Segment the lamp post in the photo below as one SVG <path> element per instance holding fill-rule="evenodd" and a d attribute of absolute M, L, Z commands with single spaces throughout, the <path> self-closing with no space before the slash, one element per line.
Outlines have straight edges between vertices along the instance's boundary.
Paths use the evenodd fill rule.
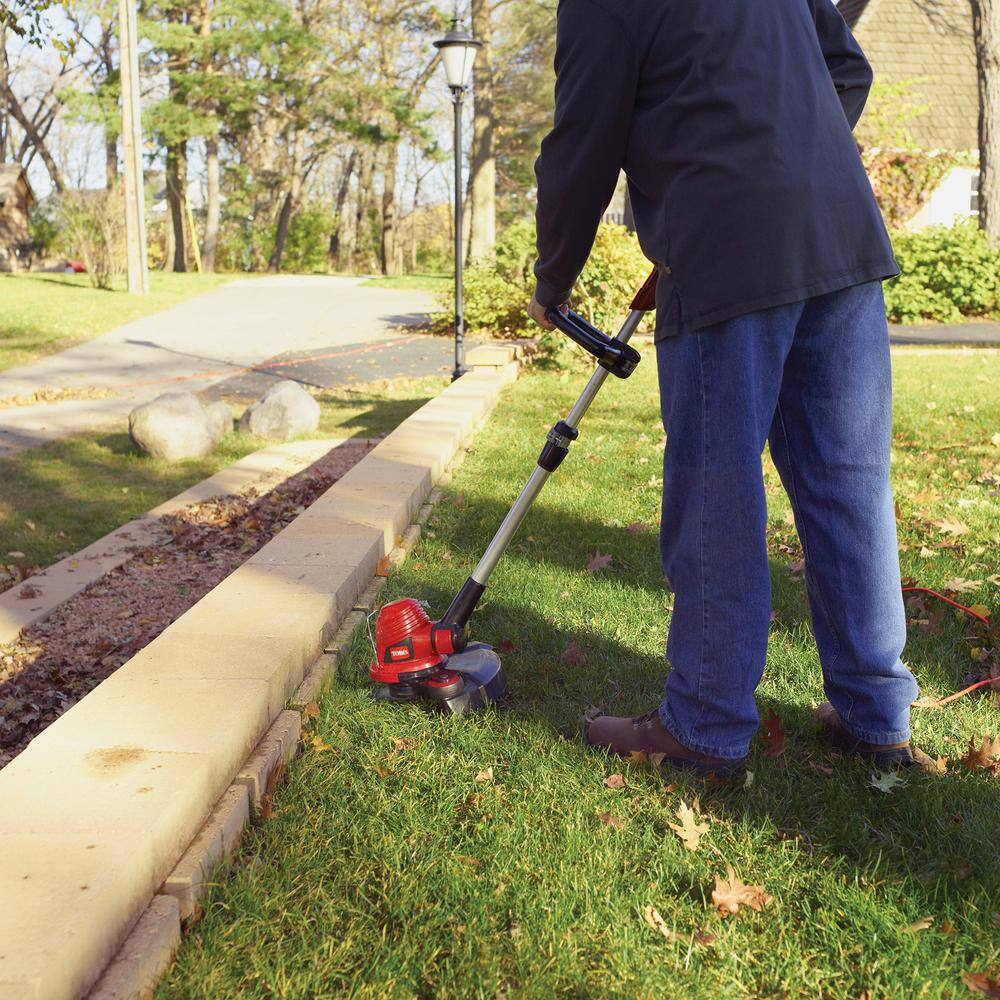
<path fill-rule="evenodd" d="M 452 376 L 453 381 L 464 373 L 464 335 L 462 274 L 463 262 L 462 246 L 463 242 L 462 223 L 462 103 L 478 48 L 483 44 L 461 27 L 460 20 L 456 16 L 447 35 L 432 44 L 440 51 L 454 107 L 454 178 L 455 198 L 454 217 L 455 239 L 455 366 Z"/>

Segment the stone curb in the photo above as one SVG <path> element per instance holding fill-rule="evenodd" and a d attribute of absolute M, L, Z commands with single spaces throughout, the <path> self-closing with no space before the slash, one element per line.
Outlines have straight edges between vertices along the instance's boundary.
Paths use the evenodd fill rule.
<path fill-rule="evenodd" d="M 57 607 L 130 559 L 136 550 L 163 539 L 160 519 L 192 504 L 216 497 L 233 494 L 244 488 L 268 481 L 288 478 L 300 472 L 334 448 L 352 439 L 335 439 L 296 441 L 263 448 L 241 459 L 151 510 L 146 514 L 135 518 L 77 552 L 57 562 L 0 594 L 0 646 L 15 642 L 25 628 L 43 619 Z M 28 600 L 20 596 L 21 589 L 30 585 L 38 595 Z"/>
<path fill-rule="evenodd" d="M 157 893 L 169 885 L 177 890 L 177 919 L 204 882 L 205 856 L 221 861 L 242 811 L 239 792 L 225 799 L 234 781 L 244 790 L 246 804 L 272 781 L 258 754 L 270 761 L 265 745 L 285 706 L 319 690 L 354 631 L 365 620 L 372 576 L 387 556 L 391 566 L 417 537 L 409 525 L 424 513 L 434 484 L 492 409 L 504 385 L 518 376 L 512 359 L 499 368 L 468 373 L 402 423 L 290 525 L 134 657 L 41 734 L 0 773 L 0 933 L 0 1000 L 77 997 L 87 993 L 110 960 L 122 969 L 130 946 L 118 951 Z"/>

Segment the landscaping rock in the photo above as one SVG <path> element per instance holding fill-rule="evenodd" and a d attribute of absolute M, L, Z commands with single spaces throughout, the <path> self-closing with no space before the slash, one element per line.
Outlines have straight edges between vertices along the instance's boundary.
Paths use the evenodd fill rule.
<path fill-rule="evenodd" d="M 233 429 L 233 414 L 230 405 L 222 400 L 208 404 L 205 408 L 211 422 L 216 442 Z"/>
<path fill-rule="evenodd" d="M 320 407 L 317 401 L 301 386 L 291 380 L 283 380 L 270 388 L 261 399 L 251 405 L 244 413 L 240 422 L 240 431 L 271 439 L 287 440 L 304 433 L 315 431 L 319 426 Z"/>
<path fill-rule="evenodd" d="M 212 419 L 198 398 L 193 393 L 169 392 L 133 409 L 129 417 L 129 432 L 137 447 L 150 457 L 174 460 L 203 456 L 212 450 L 217 440 Z"/>

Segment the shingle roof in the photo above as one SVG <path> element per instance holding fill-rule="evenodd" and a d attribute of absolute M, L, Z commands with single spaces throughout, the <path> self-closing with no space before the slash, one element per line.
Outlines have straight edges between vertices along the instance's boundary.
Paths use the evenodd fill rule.
<path fill-rule="evenodd" d="M 915 104 L 928 106 L 926 110 L 907 124 L 918 146 L 930 149 L 972 150 L 978 147 L 978 88 L 971 8 L 968 0 L 841 0 L 839 7 L 872 65 L 877 83 L 908 83 Z"/>
<path fill-rule="evenodd" d="M 19 179 L 23 173 L 23 168 L 17 164 L 0 164 L 0 199 L 5 199 L 12 194 Z M 35 197 L 26 176 L 24 181 L 28 187 L 29 200 L 34 203 Z"/>

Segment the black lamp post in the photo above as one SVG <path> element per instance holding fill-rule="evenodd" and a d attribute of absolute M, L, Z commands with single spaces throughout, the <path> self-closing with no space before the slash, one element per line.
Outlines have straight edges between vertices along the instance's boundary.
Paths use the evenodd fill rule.
<path fill-rule="evenodd" d="M 447 80 L 452 96 L 454 107 L 454 171 L 455 205 L 454 213 L 455 241 L 455 364 L 452 379 L 458 379 L 464 372 L 464 339 L 462 271 L 463 263 L 462 202 L 462 103 L 478 48 L 483 44 L 474 38 L 460 26 L 460 20 L 456 17 L 448 34 L 433 44 L 441 53 Z"/>

